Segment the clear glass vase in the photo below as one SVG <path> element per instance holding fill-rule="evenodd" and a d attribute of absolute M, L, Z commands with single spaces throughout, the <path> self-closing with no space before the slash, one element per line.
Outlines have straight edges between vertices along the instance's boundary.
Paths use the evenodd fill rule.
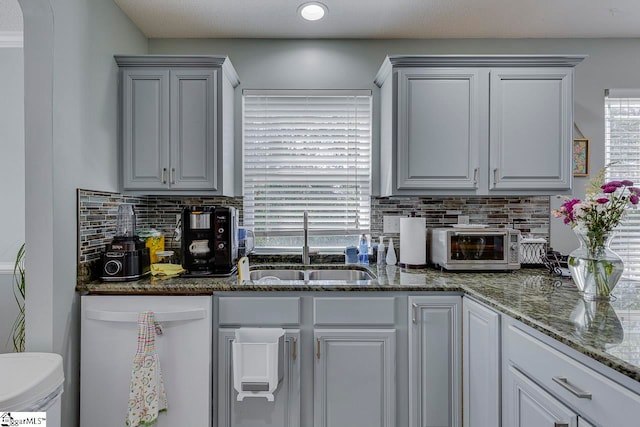
<path fill-rule="evenodd" d="M 568 266 L 575 284 L 587 299 L 610 299 L 613 291 L 624 270 L 624 265 L 622 260 L 609 246 L 614 233 L 596 233 L 573 229 L 580 243 L 580 247 L 570 253 L 568 259 Z"/>

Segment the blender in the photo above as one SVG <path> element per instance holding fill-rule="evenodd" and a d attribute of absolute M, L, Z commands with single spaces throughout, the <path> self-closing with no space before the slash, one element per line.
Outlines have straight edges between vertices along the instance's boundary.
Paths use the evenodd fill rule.
<path fill-rule="evenodd" d="M 136 280 L 150 273 L 150 265 L 149 250 L 141 239 L 136 234 L 136 218 L 134 206 L 130 204 L 121 204 L 118 208 L 116 230 L 115 236 L 110 244 L 108 244 L 101 256 L 102 266 L 100 278 L 104 281 L 123 281 Z"/>

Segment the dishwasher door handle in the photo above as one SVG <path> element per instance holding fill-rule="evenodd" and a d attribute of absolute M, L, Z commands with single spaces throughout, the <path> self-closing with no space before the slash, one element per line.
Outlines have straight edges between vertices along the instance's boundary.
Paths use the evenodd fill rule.
<path fill-rule="evenodd" d="M 112 322 L 130 322 L 137 323 L 139 314 L 138 312 L 122 311 L 87 310 L 86 310 L 85 314 L 87 319 Z M 180 311 L 164 312 L 154 312 L 156 321 L 160 322 L 183 321 L 205 319 L 207 314 L 205 309 L 199 308 L 197 309 L 189 309 Z"/>

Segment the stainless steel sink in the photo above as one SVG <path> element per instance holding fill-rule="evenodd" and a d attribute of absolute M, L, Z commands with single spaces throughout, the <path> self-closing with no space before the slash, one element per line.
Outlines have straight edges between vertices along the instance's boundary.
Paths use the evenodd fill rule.
<path fill-rule="evenodd" d="M 286 269 L 266 269 L 262 270 L 254 270 L 250 271 L 250 280 L 257 281 L 261 280 L 265 281 L 270 280 L 305 280 L 305 271 L 300 270 Z"/>
<path fill-rule="evenodd" d="M 294 280 L 301 281 L 362 281 L 375 280 L 376 276 L 365 269 L 355 267 L 353 268 L 331 268 L 302 270 L 294 269 L 258 269 L 250 271 L 250 280 L 257 281 L 290 281 Z"/>
<path fill-rule="evenodd" d="M 320 270 L 308 270 L 308 281 L 319 280 L 345 280 L 349 281 L 366 280 L 375 280 L 375 276 L 364 270 L 350 269 L 324 269 Z"/>

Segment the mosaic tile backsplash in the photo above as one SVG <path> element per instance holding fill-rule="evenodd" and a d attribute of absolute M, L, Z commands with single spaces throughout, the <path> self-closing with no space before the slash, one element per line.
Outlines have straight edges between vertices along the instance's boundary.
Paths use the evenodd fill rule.
<path fill-rule="evenodd" d="M 215 197 L 176 197 L 154 196 L 130 196 L 114 193 L 79 189 L 77 193 L 78 217 L 78 257 L 79 263 L 91 262 L 100 258 L 100 253 L 115 235 L 118 206 L 123 203 L 129 203 L 135 206 L 137 230 L 154 228 L 162 232 L 165 236 L 165 248 L 179 249 L 179 244 L 173 240 L 177 217 L 185 206 L 218 205 L 233 206 L 241 210 L 242 206 L 242 198 Z M 240 210 L 240 223 L 242 223 L 242 214 Z"/>
<path fill-rule="evenodd" d="M 371 233 L 374 238 L 382 234 L 384 215 L 408 216 L 413 212 L 419 217 L 425 217 L 428 228 L 456 223 L 458 215 L 468 215 L 471 223 L 480 223 L 498 227 L 513 227 L 520 230 L 524 236 L 531 235 L 549 240 L 550 196 L 517 197 L 371 197 Z M 239 209 L 242 225 L 242 197 L 207 197 L 131 196 L 113 193 L 79 189 L 77 194 L 78 202 L 78 263 L 86 263 L 99 259 L 100 253 L 115 235 L 117 208 L 122 203 L 132 203 L 136 210 L 138 229 L 155 228 L 165 234 L 165 247 L 176 249 L 180 246 L 173 239 L 176 217 L 184 206 L 213 205 L 233 206 Z M 389 236 L 397 238 L 398 234 Z"/>

